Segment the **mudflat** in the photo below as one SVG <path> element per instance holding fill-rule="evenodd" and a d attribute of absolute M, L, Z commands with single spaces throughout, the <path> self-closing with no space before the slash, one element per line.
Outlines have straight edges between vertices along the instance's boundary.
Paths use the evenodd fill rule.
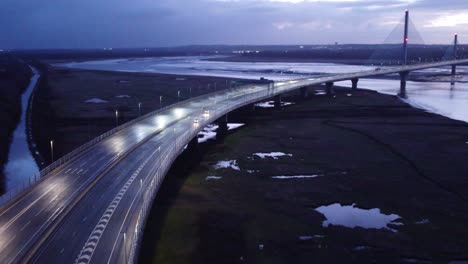
<path fill-rule="evenodd" d="M 200 144 L 197 149 L 181 155 L 166 178 L 159 192 L 146 228 L 140 260 L 146 263 L 422 263 L 430 262 L 443 263 L 454 260 L 468 260 L 468 162 L 468 124 L 410 107 L 396 97 L 363 90 L 355 92 L 338 90 L 336 97 L 312 96 L 305 101 L 294 96 L 283 99 L 296 104 L 279 109 L 242 109 L 230 115 L 231 121 L 244 122 L 246 126 L 229 135 L 222 141 Z M 357 215 L 339 209 L 340 205 L 361 209 Z M 322 208 L 333 208 L 337 210 L 335 215 L 325 213 Z M 377 224 L 384 218 L 392 218 L 382 225 Z"/>

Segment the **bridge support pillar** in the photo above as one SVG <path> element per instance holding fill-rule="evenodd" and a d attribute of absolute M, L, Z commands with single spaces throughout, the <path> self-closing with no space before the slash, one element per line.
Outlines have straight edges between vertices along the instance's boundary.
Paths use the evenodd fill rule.
<path fill-rule="evenodd" d="M 454 85 L 455 83 L 456 69 L 456 65 L 452 65 L 451 73 L 452 77 L 451 84 Z"/>
<path fill-rule="evenodd" d="M 355 79 L 351 79 L 352 85 L 352 89 L 353 91 L 357 90 L 358 87 L 358 83 L 359 79 L 357 78 L 353 78 Z"/>
<path fill-rule="evenodd" d="M 282 98 L 281 94 L 279 94 L 275 96 L 274 99 L 274 108 L 279 108 L 277 109 L 281 108 L 281 104 Z"/>
<path fill-rule="evenodd" d="M 409 72 L 400 72 L 400 91 L 398 95 L 401 97 L 406 98 L 406 90 L 407 78 L 409 74 Z"/>
<path fill-rule="evenodd" d="M 333 82 L 329 82 L 325 84 L 326 88 L 326 94 L 329 95 L 333 95 L 335 93 L 333 88 L 334 84 Z"/>
<path fill-rule="evenodd" d="M 189 143 L 187 147 L 188 150 L 190 151 L 194 151 L 198 149 L 198 136 L 196 137 L 194 137 Z"/>
<path fill-rule="evenodd" d="M 303 87 L 300 89 L 301 97 L 303 98 L 307 98 L 308 96 L 308 87 Z"/>
<path fill-rule="evenodd" d="M 228 115 L 226 114 L 217 120 L 216 122 L 218 125 L 218 129 L 215 131 L 217 132 L 216 136 L 216 140 L 218 141 L 222 141 L 227 134 L 228 130 Z"/>

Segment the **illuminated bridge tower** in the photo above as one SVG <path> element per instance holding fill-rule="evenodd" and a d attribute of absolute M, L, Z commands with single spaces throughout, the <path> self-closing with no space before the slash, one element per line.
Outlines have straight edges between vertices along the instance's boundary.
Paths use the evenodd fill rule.
<path fill-rule="evenodd" d="M 405 16 L 404 37 L 403 41 L 402 60 L 402 66 L 406 66 L 407 65 L 408 47 L 408 37 L 409 17 L 409 10 L 405 10 Z M 409 72 L 408 71 L 404 71 L 400 73 L 400 82 L 401 80 L 400 87 L 400 91 L 399 96 L 404 97 L 406 97 L 406 83 Z"/>

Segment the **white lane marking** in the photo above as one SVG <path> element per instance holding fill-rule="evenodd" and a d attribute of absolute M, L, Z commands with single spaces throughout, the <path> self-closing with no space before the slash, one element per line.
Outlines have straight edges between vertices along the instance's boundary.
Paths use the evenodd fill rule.
<path fill-rule="evenodd" d="M 36 217 L 40 214 L 46 209 L 44 208 L 42 208 L 39 212 L 35 214 Z"/>
<path fill-rule="evenodd" d="M 64 248 L 62 248 L 60 252 L 60 255 L 62 255 L 64 251 Z"/>
<path fill-rule="evenodd" d="M 49 193 L 57 184 L 55 184 L 50 188 L 43 194 L 30 204 L 19 213 L 3 226 L 0 228 L 0 232 L 2 232 L 4 231 L 14 222 L 28 210 L 34 205 L 41 199 Z"/>
<path fill-rule="evenodd" d="M 31 220 L 30 220 L 19 230 L 22 231 L 31 223 Z"/>
<path fill-rule="evenodd" d="M 40 226 L 35 233 L 31 235 L 29 240 L 25 242 L 22 243 L 22 246 L 17 252 L 9 261 L 8 263 L 13 263 L 16 259 L 19 254 L 24 251 L 24 250 L 30 243 L 33 238 L 37 236 L 37 234 L 41 232 L 46 225 L 52 220 L 50 219 L 54 219 L 58 213 L 62 210 L 64 206 L 60 206 L 47 218 L 43 225 Z M 87 180 L 69 197 L 75 197 L 76 193 L 78 193 L 83 185 L 86 185 L 91 179 L 91 178 Z M 79 178 L 78 176 L 75 180 Z"/>
<path fill-rule="evenodd" d="M 12 209 L 15 206 L 19 203 L 20 203 L 21 200 L 17 200 L 19 201 L 16 201 L 13 205 L 9 206 L 6 210 L 0 213 L 0 216 L 2 216 Z M 58 171 L 53 175 L 56 176 L 58 175 L 70 166 L 74 165 L 72 164 L 70 164 L 68 165 L 62 169 Z M 90 157 L 94 157 L 95 154 L 94 154 Z M 67 172 L 71 170 L 70 168 Z M 48 192 L 51 190 L 49 189 L 50 190 L 46 192 Z M 32 193 L 31 191 L 30 195 Z"/>
<path fill-rule="evenodd" d="M 83 170 L 84 169 L 80 169 L 77 173 L 78 174 L 80 174 Z"/>
<path fill-rule="evenodd" d="M 78 169 L 79 168 L 75 168 L 71 173 L 72 174 L 74 174 Z"/>
<path fill-rule="evenodd" d="M 45 223 L 38 228 L 36 232 L 29 237 L 31 238 L 27 241 L 22 243 L 22 246 L 18 252 L 18 253 L 9 260 L 8 263 L 12 263 L 16 258 L 25 248 L 38 233 L 47 225 L 63 207 L 64 206 L 60 206 L 46 219 Z M 44 193 L 26 208 L 24 209 L 12 219 L 4 226 L 0 228 L 0 234 L 5 230 L 22 215 L 46 195 L 58 184 L 56 183 Z M 93 178 L 89 178 L 81 185 L 80 185 L 78 189 L 74 191 L 70 197 L 74 197 L 80 190 L 82 186 L 86 185 Z M 81 178 L 82 177 L 75 177 L 71 184 Z M 9 207 L 8 209 L 0 214 L 1 216 L 13 207 Z M 107 167 L 107 165 L 112 163 L 111 161 L 106 163 L 104 167 Z M 7 245 L 2 245 L 1 248 L 3 248 Z M 9 243 L 14 238 L 10 238 Z M 57 175 L 61 172 L 56 172 L 58 173 L 53 175 Z M 65 168 L 60 171 L 66 170 Z M 74 232 L 74 237 L 76 234 Z"/>
<path fill-rule="evenodd" d="M 104 213 L 91 233 L 91 236 L 90 236 L 80 252 L 75 261 L 75 264 L 85 264 L 89 263 L 94 252 L 101 237 L 118 205 L 129 188 L 144 167 L 150 160 L 158 151 L 156 150 L 141 164 L 133 174 L 115 197 Z"/>
<path fill-rule="evenodd" d="M 59 195 L 56 195 L 49 203 L 55 202 L 53 201 L 58 198 Z"/>
<path fill-rule="evenodd" d="M 138 197 L 138 195 L 136 195 L 133 200 L 125 216 L 124 220 L 123 220 L 118 232 L 118 234 L 121 234 L 122 232 L 122 230 L 126 222 L 132 207 L 133 207 L 133 205 L 137 199 Z M 112 257 L 116 248 L 117 242 L 118 244 L 118 239 L 116 239 L 113 246 L 110 254 L 109 257 L 107 264 L 110 264 L 112 259 Z M 151 172 L 152 170 L 153 171 L 156 165 L 152 168 Z M 159 158 L 158 162 L 162 161 Z M 149 173 L 151 174 L 153 173 Z"/>
<path fill-rule="evenodd" d="M 4 249 L 4 248 L 8 246 L 8 244 L 16 238 L 16 234 L 15 234 L 11 237 L 9 237 L 9 240 L 4 244 L 0 247 L 0 251 Z"/>
<path fill-rule="evenodd" d="M 67 169 L 69 170 L 65 171 L 65 174 L 69 172 L 70 170 L 71 172 L 71 169 Z"/>

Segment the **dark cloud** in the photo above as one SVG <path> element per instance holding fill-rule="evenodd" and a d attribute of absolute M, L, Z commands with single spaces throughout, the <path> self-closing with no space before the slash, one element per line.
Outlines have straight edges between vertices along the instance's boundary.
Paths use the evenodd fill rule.
<path fill-rule="evenodd" d="M 378 0 L 344 1 L 291 1 L 245 0 L 230 1 L 202 0 L 98 0 L 2 0 L 0 11 L 0 49 L 17 48 L 80 48 L 166 46 L 197 44 L 317 44 L 338 42 L 343 43 L 382 43 L 402 19 L 404 9 L 409 8 L 414 22 L 426 43 L 448 43 L 450 35 L 456 31 L 462 35 L 468 35 L 468 20 L 463 18 L 468 16 L 468 7 L 465 0 Z"/>

